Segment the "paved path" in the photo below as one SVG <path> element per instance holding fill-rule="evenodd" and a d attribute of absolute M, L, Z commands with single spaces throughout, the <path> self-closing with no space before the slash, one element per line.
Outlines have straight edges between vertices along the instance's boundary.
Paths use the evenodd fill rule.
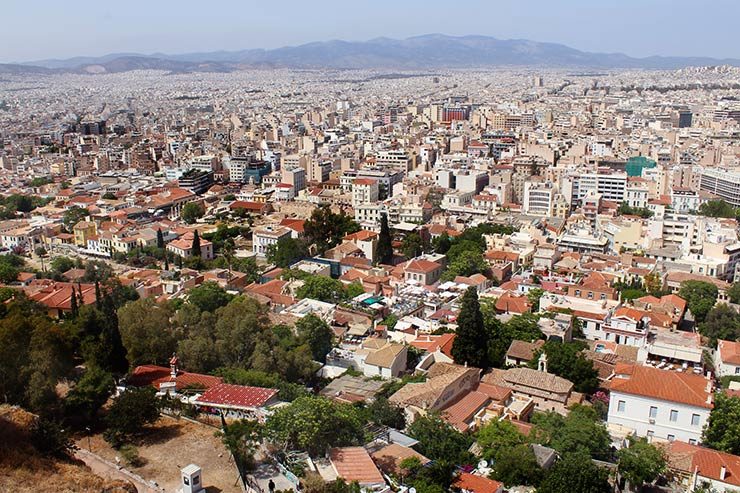
<path fill-rule="evenodd" d="M 268 485 L 271 478 L 275 484 L 276 491 L 283 490 L 296 490 L 295 485 L 288 480 L 278 469 L 277 467 L 271 464 L 261 464 L 251 475 L 258 484 L 263 492 L 268 493 L 269 491 Z"/>
<path fill-rule="evenodd" d="M 81 460 L 97 475 L 104 478 L 114 480 L 123 480 L 133 483 L 137 489 L 139 493 L 161 493 L 165 490 L 153 486 L 142 478 L 124 469 L 120 469 L 114 464 L 87 450 L 79 448 L 75 452 L 75 457 Z"/>

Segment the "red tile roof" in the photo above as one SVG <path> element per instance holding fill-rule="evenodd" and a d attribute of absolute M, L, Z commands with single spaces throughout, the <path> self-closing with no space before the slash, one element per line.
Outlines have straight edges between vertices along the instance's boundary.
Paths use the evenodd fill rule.
<path fill-rule="evenodd" d="M 475 475 L 470 473 L 462 472 L 455 481 L 452 486 L 465 492 L 478 493 L 497 493 L 503 490 L 504 485 L 500 482 L 484 477 Z"/>
<path fill-rule="evenodd" d="M 274 397 L 278 394 L 278 390 L 276 389 L 246 386 L 221 383 L 210 388 L 195 400 L 197 404 L 229 407 L 234 408 L 246 409 L 262 407 Z"/>
<path fill-rule="evenodd" d="M 375 465 L 366 449 L 362 447 L 345 447 L 343 448 L 334 448 L 330 450 L 330 459 L 339 477 L 343 478 L 347 482 L 357 481 L 361 486 L 366 485 L 384 484 L 383 476 Z"/>
<path fill-rule="evenodd" d="M 712 401 L 711 384 L 704 376 L 663 370 L 651 367 L 636 365 L 617 364 L 615 371 L 615 377 L 611 380 L 610 387 L 611 391 L 647 397 L 670 402 L 675 402 L 709 409 L 713 407 Z"/>
<path fill-rule="evenodd" d="M 175 381 L 177 391 L 187 387 L 206 389 L 222 383 L 222 378 L 208 375 L 178 371 L 174 381 L 171 375 L 171 369 L 165 367 L 153 365 L 143 365 L 135 368 L 132 374 L 128 379 L 129 384 L 140 387 L 149 385 L 159 389 L 161 383 L 166 383 Z"/>
<path fill-rule="evenodd" d="M 692 475 L 696 470 L 700 476 L 740 487 L 740 456 L 730 454 L 678 441 L 673 441 L 668 446 L 669 464 Z M 723 465 L 726 469 L 724 481 L 720 479 Z"/>

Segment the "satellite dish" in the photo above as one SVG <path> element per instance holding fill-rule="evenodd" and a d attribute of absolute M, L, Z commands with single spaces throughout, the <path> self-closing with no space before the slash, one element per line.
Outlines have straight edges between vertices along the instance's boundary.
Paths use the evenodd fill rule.
<path fill-rule="evenodd" d="M 417 492 L 415 487 L 411 487 L 408 491 L 410 493 L 417 493 Z"/>
<path fill-rule="evenodd" d="M 486 469 L 488 466 L 488 462 L 485 460 L 481 460 L 478 464 L 478 469 Z"/>

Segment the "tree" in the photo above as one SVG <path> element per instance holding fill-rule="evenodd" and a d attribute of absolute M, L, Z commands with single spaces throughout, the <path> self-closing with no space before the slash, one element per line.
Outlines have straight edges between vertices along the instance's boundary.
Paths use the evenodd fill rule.
<path fill-rule="evenodd" d="M 540 288 L 532 288 L 527 293 L 527 297 L 532 307 L 532 312 L 538 312 L 540 305 L 540 298 L 544 295 L 545 291 Z"/>
<path fill-rule="evenodd" d="M 246 368 L 252 356 L 257 339 L 269 326 L 269 320 L 266 307 L 252 298 L 238 297 L 225 306 L 217 310 L 214 332 L 216 351 L 223 366 L 229 366 Z"/>
<path fill-rule="evenodd" d="M 234 297 L 228 293 L 214 281 L 207 281 L 196 287 L 191 289 L 188 293 L 188 302 L 196 307 L 203 312 L 214 312 L 219 308 L 228 304 Z"/>
<path fill-rule="evenodd" d="M 184 205 L 181 211 L 181 216 L 182 220 L 189 224 L 193 224 L 200 218 L 205 214 L 205 210 L 201 204 L 196 202 L 189 202 Z"/>
<path fill-rule="evenodd" d="M 84 265 L 84 270 L 85 272 L 81 281 L 91 283 L 108 281 L 113 275 L 113 271 L 110 265 L 104 261 L 92 260 L 94 261 L 87 261 Z"/>
<path fill-rule="evenodd" d="M 730 204 L 723 200 L 711 200 L 701 204 L 699 208 L 699 214 L 709 217 L 722 218 L 735 218 L 738 214 L 738 210 L 730 205 Z"/>
<path fill-rule="evenodd" d="M 343 212 L 337 214 L 333 213 L 328 206 L 321 206 L 314 209 L 311 216 L 304 224 L 304 233 L 309 243 L 315 245 L 319 254 L 323 254 L 326 250 L 339 244 L 345 235 L 359 231 L 359 225 Z"/>
<path fill-rule="evenodd" d="M 576 391 L 589 394 L 595 392 L 599 386 L 598 371 L 593 367 L 593 362 L 584 356 L 582 352 L 586 345 L 581 342 L 565 343 L 554 341 L 547 341 L 542 350 L 537 352 L 529 363 L 530 368 L 536 368 L 540 353 L 544 351 L 547 356 L 547 362 L 548 372 L 559 376 L 572 382 Z"/>
<path fill-rule="evenodd" d="M 393 255 L 392 240 L 388 221 L 387 214 L 383 213 L 381 215 L 381 224 L 378 242 L 376 249 L 376 254 L 377 262 L 381 264 L 391 264 L 393 260 Z"/>
<path fill-rule="evenodd" d="M 644 276 L 644 288 L 650 295 L 657 296 L 661 295 L 663 290 L 663 281 L 662 277 L 659 272 L 655 271 L 650 273 L 649 273 Z"/>
<path fill-rule="evenodd" d="M 348 299 L 352 299 L 365 293 L 365 289 L 360 282 L 353 282 L 346 286 L 345 292 Z"/>
<path fill-rule="evenodd" d="M 377 425 L 391 427 L 397 429 L 401 429 L 405 428 L 405 414 L 403 409 L 390 403 L 385 397 L 376 397 L 368 407 L 369 416 L 369 420 Z"/>
<path fill-rule="evenodd" d="M 534 453 L 530 446 L 526 444 L 520 444 L 509 448 L 504 448 L 500 449 L 495 458 L 493 476 L 497 480 L 503 482 L 506 486 L 528 485 L 537 486 L 541 480 L 542 474 L 542 470 L 539 466 Z"/>
<path fill-rule="evenodd" d="M 305 278 L 303 285 L 296 290 L 296 296 L 300 299 L 308 298 L 326 302 L 337 303 L 345 298 L 345 294 L 344 287 L 341 281 L 324 276 L 316 275 L 310 275 Z"/>
<path fill-rule="evenodd" d="M 403 240 L 402 244 L 401 249 L 404 255 L 407 259 L 411 259 L 416 257 L 422 254 L 424 250 L 424 243 L 420 235 L 416 232 L 412 232 L 407 235 Z"/>
<path fill-rule="evenodd" d="M 689 280 L 682 283 L 678 295 L 686 301 L 688 308 L 694 316 L 695 320 L 699 323 L 703 322 L 709 312 L 716 302 L 718 293 L 718 287 L 711 283 L 700 281 Z"/>
<path fill-rule="evenodd" d="M 116 200 L 117 198 L 115 194 L 111 192 L 107 192 L 103 194 L 101 198 L 105 200 Z"/>
<path fill-rule="evenodd" d="M 75 447 L 73 442 L 60 423 L 53 419 L 45 417 L 39 417 L 32 425 L 30 429 L 30 440 L 35 449 L 41 453 L 50 455 L 62 458 L 66 458 Z"/>
<path fill-rule="evenodd" d="M 164 237 L 161 228 L 157 228 L 157 248 L 160 249 L 164 249 L 165 247 Z"/>
<path fill-rule="evenodd" d="M 68 376 L 73 368 L 72 352 L 73 350 L 69 334 L 59 325 L 51 323 L 48 319 L 39 319 L 31 336 L 27 367 L 25 368 L 28 378 L 26 393 L 28 405 L 31 410 L 39 414 L 46 415 L 54 414 L 58 410 L 59 400 L 56 387 L 61 379 Z"/>
<path fill-rule="evenodd" d="M 457 464 L 469 463 L 472 459 L 468 450 L 472 443 L 472 437 L 461 433 L 435 413 L 417 418 L 408 428 L 409 434 L 419 442 L 417 448 L 420 453 L 433 460 L 445 460 Z"/>
<path fill-rule="evenodd" d="M 714 407 L 711 412 L 703 434 L 703 443 L 708 447 L 735 455 L 740 455 L 740 397 L 729 396 L 723 393 L 717 393 L 715 397 Z"/>
<path fill-rule="evenodd" d="M 587 454 L 570 453 L 566 455 L 553 466 L 542 482 L 537 490 L 538 493 L 611 493 L 613 489 L 609 483 L 607 471 L 595 465 Z"/>
<path fill-rule="evenodd" d="M 84 218 L 90 215 L 88 209 L 76 206 L 72 206 L 64 212 L 62 218 L 62 222 L 65 228 L 69 232 L 71 232 L 73 227 Z"/>
<path fill-rule="evenodd" d="M 82 377 L 67 395 L 64 401 L 65 413 L 68 417 L 78 418 L 83 422 L 88 423 L 94 419 L 98 411 L 107 400 L 115 387 L 113 376 L 109 373 L 95 366 L 87 369 Z"/>
<path fill-rule="evenodd" d="M 308 254 L 306 246 L 303 241 L 287 236 L 279 239 L 276 243 L 269 246 L 267 250 L 267 260 L 279 267 L 288 267 L 297 261 L 303 258 Z"/>
<path fill-rule="evenodd" d="M 191 248 L 192 256 L 200 259 L 202 255 L 201 250 L 201 245 L 198 230 L 194 230 L 192 244 Z"/>
<path fill-rule="evenodd" d="M 455 363 L 464 364 L 480 368 L 485 368 L 489 365 L 487 352 L 489 335 L 485 329 L 484 322 L 479 303 L 477 289 L 471 286 L 467 290 L 463 296 L 458 321 L 458 326 L 451 350 Z"/>
<path fill-rule="evenodd" d="M 243 419 L 224 426 L 223 432 L 217 432 L 224 444 L 232 454 L 241 474 L 254 469 L 256 465 L 255 458 L 255 453 L 259 447 L 260 440 L 262 435 L 262 428 L 259 422 Z"/>
<path fill-rule="evenodd" d="M 480 252 L 472 250 L 465 250 L 453 257 L 451 257 L 451 261 L 447 269 L 442 276 L 442 281 L 449 281 L 453 280 L 458 276 L 469 276 L 480 273 L 485 274 L 489 274 L 490 268 L 488 263 Z"/>
<path fill-rule="evenodd" d="M 128 304 L 118 310 L 119 326 L 121 337 L 128 356 L 129 363 L 133 366 L 145 364 L 165 364 L 177 348 L 177 335 L 172 326 L 171 320 L 174 314 L 171 305 L 167 303 L 158 304 L 154 298 L 144 298 Z"/>
<path fill-rule="evenodd" d="M 363 436 L 363 425 L 358 412 L 353 406 L 329 400 L 319 396 L 305 396 L 297 399 L 290 404 L 277 409 L 267 420 L 266 425 L 267 437 L 274 442 L 279 444 L 288 449 L 292 448 L 306 451 L 313 455 L 322 455 L 329 447 L 359 444 Z"/>
<path fill-rule="evenodd" d="M 622 448 L 617 452 L 618 460 L 618 468 L 621 475 L 629 481 L 630 485 L 639 489 L 645 484 L 654 482 L 662 474 L 667 471 L 666 459 L 662 450 L 649 443 L 645 438 L 638 438 L 630 437 L 629 442 L 629 447 Z"/>
<path fill-rule="evenodd" d="M 105 421 L 108 427 L 104 434 L 104 438 L 115 447 L 119 446 L 129 437 L 139 432 L 145 425 L 155 422 L 159 417 L 159 408 L 154 388 L 148 386 L 140 388 L 129 388 L 114 400 L 106 416 Z"/>
<path fill-rule="evenodd" d="M 442 254 L 446 254 L 449 250 L 451 246 L 451 241 L 449 236 L 447 232 L 445 231 L 436 238 L 432 242 L 435 252 Z"/>
<path fill-rule="evenodd" d="M 297 321 L 295 325 L 298 335 L 301 340 L 309 345 L 312 355 L 315 360 L 323 363 L 326 359 L 326 355 L 330 352 L 333 346 L 333 332 L 328 324 L 311 312 Z"/>
<path fill-rule="evenodd" d="M 713 307 L 708 313 L 704 321 L 699 326 L 699 332 L 710 340 L 710 346 L 716 346 L 718 339 L 734 341 L 740 338 L 740 315 L 737 311 L 726 304 L 720 303 Z"/>
<path fill-rule="evenodd" d="M 502 421 L 496 420 L 492 420 L 479 430 L 477 437 L 477 442 L 481 449 L 481 456 L 489 461 L 495 458 L 500 451 L 504 449 L 510 449 L 518 445 L 527 444 L 527 439 L 518 429 L 514 424 L 507 420 Z"/>
<path fill-rule="evenodd" d="M 0 282 L 7 284 L 15 283 L 18 279 L 18 274 L 20 273 L 20 269 L 6 262 L 0 262 Z"/>
<path fill-rule="evenodd" d="M 68 271 L 73 268 L 74 268 L 75 264 L 74 260 L 68 257 L 63 256 L 59 256 L 52 259 L 50 265 L 51 269 L 61 274 Z"/>
<path fill-rule="evenodd" d="M 535 426 L 533 439 L 542 444 L 553 448 L 562 454 L 574 452 L 581 452 L 595 459 L 604 460 L 609 458 L 611 446 L 611 439 L 604 425 L 599 418 L 597 412 L 590 406 L 576 404 L 571 407 L 568 416 L 564 417 L 553 411 L 535 414 L 532 418 L 532 422 Z"/>

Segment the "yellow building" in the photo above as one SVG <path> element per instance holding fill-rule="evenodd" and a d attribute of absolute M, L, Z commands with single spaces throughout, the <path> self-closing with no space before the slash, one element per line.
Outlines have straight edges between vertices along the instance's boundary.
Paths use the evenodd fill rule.
<path fill-rule="evenodd" d="M 73 226 L 74 242 L 78 247 L 86 248 L 87 246 L 88 239 L 96 235 L 97 235 L 97 227 L 95 221 L 82 220 Z"/>

